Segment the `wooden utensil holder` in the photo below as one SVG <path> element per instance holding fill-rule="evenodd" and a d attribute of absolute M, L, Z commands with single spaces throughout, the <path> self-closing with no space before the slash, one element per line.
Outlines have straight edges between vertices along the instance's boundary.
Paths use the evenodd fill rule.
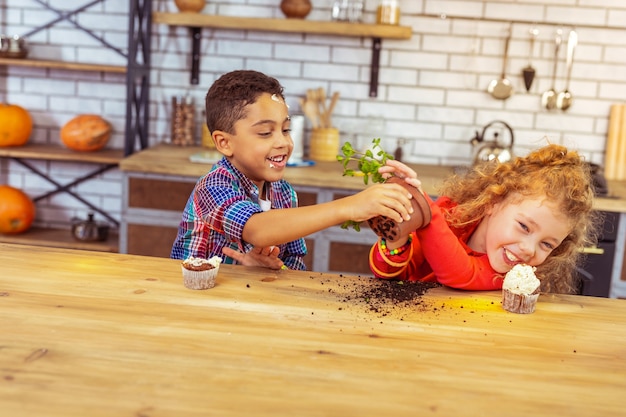
<path fill-rule="evenodd" d="M 340 141 L 338 128 L 318 128 L 317 129 L 313 129 L 310 138 L 309 158 L 315 161 L 336 161 L 339 150 L 339 145 Z"/>

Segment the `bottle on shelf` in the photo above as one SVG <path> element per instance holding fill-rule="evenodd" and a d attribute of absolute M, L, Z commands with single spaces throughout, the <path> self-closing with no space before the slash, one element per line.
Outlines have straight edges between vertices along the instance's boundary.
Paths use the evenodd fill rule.
<path fill-rule="evenodd" d="M 399 25 L 400 15 L 400 11 L 399 0 L 380 0 L 377 9 L 377 15 L 376 22 L 380 24 Z"/>

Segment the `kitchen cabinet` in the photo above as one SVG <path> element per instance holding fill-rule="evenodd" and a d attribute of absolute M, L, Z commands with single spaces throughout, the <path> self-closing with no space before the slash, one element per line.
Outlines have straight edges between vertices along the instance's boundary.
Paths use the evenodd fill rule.
<path fill-rule="evenodd" d="M 211 164 L 191 163 L 189 156 L 206 150 L 199 147 L 184 147 L 160 144 L 124 158 L 119 164 L 123 177 L 123 197 L 122 220 L 120 231 L 120 252 L 145 255 L 168 257 L 181 217 L 183 209 L 197 179 L 210 169 Z M 366 227 L 360 232 L 345 230 L 336 226 L 305 237 L 310 254 L 305 261 L 310 271 L 371 275 L 367 262 L 369 250 L 376 237 L 372 231 Z M 610 213 L 605 217 L 605 236 L 595 252 L 606 249 L 604 240 L 614 239 L 615 256 L 611 258 L 609 250 L 604 252 L 606 256 L 594 258 L 587 254 L 590 263 L 604 266 L 602 272 L 598 273 L 587 263 L 589 270 L 599 276 L 593 286 L 610 284 L 611 291 L 610 296 L 614 298 L 626 298 L 626 268 L 622 268 L 626 242 L 626 182 L 609 181 L 610 198 L 596 198 L 594 209 Z M 340 164 L 333 162 L 318 162 L 315 166 L 303 168 L 287 168 L 284 178 L 291 183 L 298 193 L 301 205 L 309 205 L 333 200 L 357 192 L 365 187 L 361 178 L 342 177 Z M 454 167 L 410 164 L 420 175 L 424 191 L 431 195 L 436 195 L 442 180 L 454 172 Z"/>
<path fill-rule="evenodd" d="M 610 212 L 602 212 L 603 222 L 597 246 L 584 249 L 584 259 L 579 271 L 581 278 L 581 286 L 580 291 L 582 295 L 606 297 L 610 296 L 613 268 L 615 260 L 617 233 L 619 227 L 620 217 L 620 213 Z"/>

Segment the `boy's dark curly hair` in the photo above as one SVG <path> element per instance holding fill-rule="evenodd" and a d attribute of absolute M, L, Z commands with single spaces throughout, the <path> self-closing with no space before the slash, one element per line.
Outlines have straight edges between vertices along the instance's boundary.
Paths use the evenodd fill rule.
<path fill-rule="evenodd" d="M 246 117 L 247 106 L 256 102 L 260 95 L 264 93 L 275 94 L 284 101 L 283 88 L 277 80 L 260 72 L 251 70 L 237 70 L 225 74 L 218 78 L 208 90 L 205 101 L 206 109 L 206 121 L 209 131 L 220 130 L 234 135 L 234 125 L 237 121 Z"/>
<path fill-rule="evenodd" d="M 441 195 L 446 195 L 453 201 L 458 202 L 458 206 L 446 214 L 449 223 L 454 227 L 460 227 L 481 220 L 486 214 L 489 208 L 511 196 L 521 198 L 543 196 L 559 205 L 560 211 L 568 217 L 572 225 L 571 232 L 565 239 L 549 256 L 544 263 L 537 267 L 537 275 L 541 282 L 541 292 L 577 293 L 579 287 L 578 276 L 574 273 L 581 256 L 580 250 L 586 245 L 596 243 L 599 218 L 598 213 L 592 210 L 593 196 L 593 188 L 589 164 L 585 163 L 578 153 L 559 145 L 551 144 L 534 151 L 525 157 L 519 157 L 507 163 L 487 162 L 473 168 L 465 175 L 454 175 L 442 185 Z"/>

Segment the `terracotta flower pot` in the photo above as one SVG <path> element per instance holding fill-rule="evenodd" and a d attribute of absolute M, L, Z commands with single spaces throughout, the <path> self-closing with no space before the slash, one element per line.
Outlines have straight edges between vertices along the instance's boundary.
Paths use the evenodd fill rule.
<path fill-rule="evenodd" d="M 388 242 L 395 242 L 401 235 L 406 235 L 410 232 L 427 226 L 430 222 L 432 214 L 426 197 L 416 188 L 406 183 L 404 180 L 397 177 L 391 177 L 385 182 L 396 183 L 404 186 L 410 192 L 413 197 L 411 200 L 414 211 L 409 221 L 404 221 L 401 223 L 397 223 L 393 220 L 385 216 L 379 216 L 368 220 L 369 227 L 380 237 L 383 238 Z"/>

